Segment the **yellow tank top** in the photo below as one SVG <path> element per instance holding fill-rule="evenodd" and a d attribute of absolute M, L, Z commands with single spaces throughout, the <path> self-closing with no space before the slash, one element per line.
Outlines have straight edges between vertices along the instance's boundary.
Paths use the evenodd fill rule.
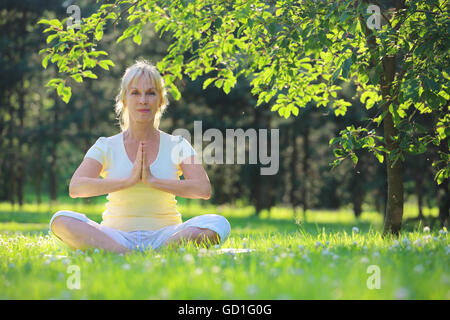
<path fill-rule="evenodd" d="M 181 215 L 177 209 L 177 201 L 174 195 L 148 186 L 141 182 L 132 187 L 109 193 L 107 197 L 106 209 L 103 213 L 101 225 L 103 225 L 124 231 L 147 230 L 156 230 L 171 225 L 182 223 Z M 100 174 L 104 179 L 111 178 L 122 179 L 128 177 L 131 173 L 133 166 L 126 153 L 123 141 L 123 132 L 111 137 L 100 137 L 84 156 L 95 159 L 102 164 L 102 170 Z M 167 179 L 179 179 L 182 173 L 180 166 L 181 161 L 190 156 L 195 155 L 195 151 L 186 139 L 181 136 L 174 136 L 160 131 L 160 141 L 158 154 L 155 160 L 150 166 L 152 173 L 156 178 Z"/>

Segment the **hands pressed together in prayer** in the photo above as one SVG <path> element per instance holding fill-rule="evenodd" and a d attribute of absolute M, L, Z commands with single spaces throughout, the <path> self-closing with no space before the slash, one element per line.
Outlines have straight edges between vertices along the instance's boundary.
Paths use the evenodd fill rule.
<path fill-rule="evenodd" d="M 152 187 L 152 183 L 156 178 L 152 174 L 150 168 L 148 164 L 148 159 L 146 149 L 146 142 L 140 142 L 135 162 L 134 161 L 132 172 L 128 179 L 131 187 L 140 181 Z"/>

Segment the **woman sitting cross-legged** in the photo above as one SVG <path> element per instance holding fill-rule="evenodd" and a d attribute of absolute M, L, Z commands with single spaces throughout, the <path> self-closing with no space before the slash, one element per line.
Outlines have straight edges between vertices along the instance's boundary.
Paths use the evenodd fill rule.
<path fill-rule="evenodd" d="M 173 136 L 158 129 L 160 119 L 168 103 L 164 82 L 156 67 L 144 61 L 139 61 L 127 69 L 122 79 L 121 89 L 116 98 L 116 111 L 120 120 L 121 132 L 111 137 L 100 137 L 88 151 L 79 167 L 75 172 L 70 183 L 69 191 L 71 198 L 90 197 L 108 194 L 106 207 L 100 224 L 91 220 L 84 214 L 68 210 L 57 211 L 49 222 L 50 233 L 72 249 L 81 249 L 96 248 L 119 253 L 126 253 L 138 250 L 157 249 L 164 246 L 176 246 L 181 242 L 188 241 L 200 245 L 222 244 L 230 234 L 230 224 L 223 216 L 212 214 L 203 214 L 183 222 L 177 209 L 175 196 L 188 198 L 209 199 L 211 191 L 209 179 L 202 165 L 195 161 L 196 154 L 190 143 L 181 136 Z M 179 179 L 182 174 L 185 180 Z"/>

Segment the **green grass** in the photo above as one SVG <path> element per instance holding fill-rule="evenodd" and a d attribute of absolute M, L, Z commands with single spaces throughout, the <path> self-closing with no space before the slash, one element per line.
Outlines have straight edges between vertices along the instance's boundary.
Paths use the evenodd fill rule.
<path fill-rule="evenodd" d="M 334 211 L 309 211 L 305 222 L 301 213 L 296 221 L 290 208 L 277 208 L 263 213 L 260 218 L 253 217 L 253 207 L 212 206 L 201 207 L 193 203 L 180 206 L 184 220 L 200 214 L 217 213 L 227 217 L 232 227 L 230 238 L 221 248 L 200 249 L 187 245 L 175 250 L 121 255 L 94 250 L 79 252 L 60 249 L 47 234 L 48 222 L 55 211 L 66 209 L 82 212 L 97 222 L 101 221 L 102 204 L 85 205 L 81 204 L 25 205 L 21 208 L 2 203 L 0 207 L 0 299 L 450 299 L 449 240 L 447 233 L 435 228 L 428 233 L 423 230 L 424 225 L 406 224 L 399 240 L 381 238 L 382 216 L 367 209 L 357 221 L 349 209 Z M 373 274 L 367 272 L 370 265 L 378 266 L 380 273 L 380 289 L 369 289 L 366 282 Z M 70 266 L 78 266 L 80 273 L 80 290 L 69 289 L 67 282 L 71 280 Z M 416 215 L 415 206 L 406 204 L 404 217 L 411 218 Z M 432 218 L 438 212 L 434 209 L 424 213 Z M 240 253 L 226 251 L 235 248 L 246 249 Z M 352 231 L 355 226 L 359 232 Z"/>

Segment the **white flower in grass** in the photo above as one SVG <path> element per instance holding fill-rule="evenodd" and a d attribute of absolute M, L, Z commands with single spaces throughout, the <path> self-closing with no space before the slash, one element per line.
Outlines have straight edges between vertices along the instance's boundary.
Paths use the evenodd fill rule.
<path fill-rule="evenodd" d="M 427 241 L 431 241 L 432 237 L 431 235 L 427 235 L 423 237 L 423 240 L 429 242 Z"/>
<path fill-rule="evenodd" d="M 423 244 L 420 238 L 416 240 L 413 242 L 413 245 L 420 247 L 424 246 L 423 245 Z"/>
<path fill-rule="evenodd" d="M 330 255 L 331 255 L 331 252 L 326 249 L 323 249 L 321 253 L 321 254 L 325 256 Z"/>
<path fill-rule="evenodd" d="M 91 263 L 93 262 L 93 259 L 91 257 L 87 256 L 85 259 L 86 262 Z"/>
<path fill-rule="evenodd" d="M 352 228 L 352 233 L 356 233 L 354 234 L 359 233 L 359 228 L 355 226 L 355 227 Z"/>
<path fill-rule="evenodd" d="M 424 270 L 424 269 L 423 265 L 420 264 L 414 267 L 414 272 L 418 273 L 422 273 Z"/>
<path fill-rule="evenodd" d="M 190 254 L 187 254 L 183 256 L 183 261 L 187 263 L 192 263 L 194 261 L 194 257 Z"/>
<path fill-rule="evenodd" d="M 199 268 L 196 268 L 195 270 L 195 274 L 198 276 L 202 274 L 203 273 L 203 269 Z"/>
<path fill-rule="evenodd" d="M 376 258 L 380 256 L 380 253 L 377 251 L 376 251 L 372 253 L 372 257 Z"/>
<path fill-rule="evenodd" d="M 402 288 L 397 289 L 394 295 L 395 297 L 395 299 L 402 299 L 400 300 L 406 299 L 408 298 L 410 294 L 408 289 L 402 287 Z"/>
<path fill-rule="evenodd" d="M 410 245 L 410 243 L 409 239 L 405 238 L 402 239 L 402 244 L 405 245 Z"/>
<path fill-rule="evenodd" d="M 231 293 L 233 289 L 233 284 L 227 281 L 225 281 L 222 285 L 222 290 L 228 293 Z"/>
<path fill-rule="evenodd" d="M 360 260 L 361 263 L 365 264 L 369 263 L 369 259 L 366 257 L 362 257 Z"/>
<path fill-rule="evenodd" d="M 246 290 L 248 295 L 252 296 L 258 293 L 259 289 L 258 286 L 254 285 L 255 284 L 251 284 L 247 286 Z"/>
<path fill-rule="evenodd" d="M 213 266 L 211 270 L 213 273 L 219 273 L 221 269 L 217 266 Z"/>
<path fill-rule="evenodd" d="M 96 248 L 95 250 L 94 248 L 94 253 L 96 253 L 96 254 L 100 253 L 100 250 Z"/>
<path fill-rule="evenodd" d="M 185 252 L 186 251 L 184 247 L 180 247 L 179 250 L 181 252 Z"/>
<path fill-rule="evenodd" d="M 123 264 L 122 267 L 122 269 L 126 270 L 130 270 L 131 269 L 131 265 L 129 264 Z"/>
<path fill-rule="evenodd" d="M 425 233 L 429 233 L 430 231 L 430 227 L 426 226 L 425 226 L 423 230 Z"/>
<path fill-rule="evenodd" d="M 220 247 L 219 243 L 218 245 L 217 243 L 214 247 L 215 249 L 219 249 Z"/>

